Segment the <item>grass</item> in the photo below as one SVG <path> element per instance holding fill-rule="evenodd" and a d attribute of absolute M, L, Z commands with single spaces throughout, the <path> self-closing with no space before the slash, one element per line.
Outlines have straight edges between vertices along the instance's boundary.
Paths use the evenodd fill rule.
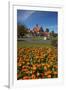
<path fill-rule="evenodd" d="M 40 36 L 42 37 L 38 36 L 37 37 L 33 37 L 33 40 L 44 40 L 44 37 Z"/>
<path fill-rule="evenodd" d="M 18 41 L 17 43 L 17 47 L 20 48 L 26 48 L 30 47 L 28 48 L 37 47 L 52 47 L 52 45 L 50 44 L 38 43 L 40 44 L 36 43 L 30 43 L 23 41 Z"/>

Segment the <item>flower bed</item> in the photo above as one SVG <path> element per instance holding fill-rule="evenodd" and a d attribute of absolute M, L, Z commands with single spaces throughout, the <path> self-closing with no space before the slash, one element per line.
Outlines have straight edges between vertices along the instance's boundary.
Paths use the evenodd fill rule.
<path fill-rule="evenodd" d="M 22 78 L 22 80 L 37 79 L 53 78 L 57 78 L 58 76 L 58 63 L 57 54 L 57 50 L 58 49 L 49 47 L 46 47 L 42 48 L 18 48 L 17 57 L 17 80 L 21 80 Z"/>

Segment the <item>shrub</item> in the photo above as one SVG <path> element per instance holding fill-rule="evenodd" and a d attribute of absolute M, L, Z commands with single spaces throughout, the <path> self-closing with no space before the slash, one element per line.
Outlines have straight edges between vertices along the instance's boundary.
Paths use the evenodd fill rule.
<path fill-rule="evenodd" d="M 58 45 L 58 40 L 51 40 L 51 45 L 55 47 L 59 46 Z"/>

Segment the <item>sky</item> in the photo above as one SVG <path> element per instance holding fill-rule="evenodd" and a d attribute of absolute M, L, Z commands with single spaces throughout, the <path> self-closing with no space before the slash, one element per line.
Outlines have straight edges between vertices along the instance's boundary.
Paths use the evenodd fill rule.
<path fill-rule="evenodd" d="M 57 33 L 58 31 L 58 12 L 46 11 L 41 11 L 27 10 L 17 10 L 17 24 L 23 24 L 27 26 L 28 29 L 29 27 L 31 31 L 36 25 L 37 23 L 41 28 L 42 26 L 45 32 L 46 28 L 49 28 L 49 31 L 55 30 L 53 31 Z"/>

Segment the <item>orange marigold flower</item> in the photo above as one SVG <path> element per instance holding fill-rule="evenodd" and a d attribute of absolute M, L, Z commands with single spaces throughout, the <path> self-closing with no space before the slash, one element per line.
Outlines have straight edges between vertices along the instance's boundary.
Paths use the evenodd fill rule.
<path fill-rule="evenodd" d="M 49 78 L 51 78 L 51 75 L 46 76 Z"/>

